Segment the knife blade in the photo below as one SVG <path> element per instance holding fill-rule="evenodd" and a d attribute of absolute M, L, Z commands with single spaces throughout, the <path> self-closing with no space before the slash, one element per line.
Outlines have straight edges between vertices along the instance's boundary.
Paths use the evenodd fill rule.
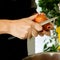
<path fill-rule="evenodd" d="M 40 24 L 40 25 L 44 25 L 55 20 L 57 20 L 58 17 L 54 17 L 54 18 L 49 19 L 41 23 Z"/>

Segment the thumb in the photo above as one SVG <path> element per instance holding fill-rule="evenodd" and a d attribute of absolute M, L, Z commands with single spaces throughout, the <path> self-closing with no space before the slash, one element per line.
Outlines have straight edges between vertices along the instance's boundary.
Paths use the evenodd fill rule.
<path fill-rule="evenodd" d="M 29 17 L 27 18 L 30 20 L 34 20 L 38 14 L 35 14 Z"/>

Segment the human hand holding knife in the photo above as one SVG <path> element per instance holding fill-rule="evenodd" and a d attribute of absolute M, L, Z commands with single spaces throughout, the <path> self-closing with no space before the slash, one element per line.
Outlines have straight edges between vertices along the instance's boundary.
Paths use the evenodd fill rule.
<path fill-rule="evenodd" d="M 18 20 L 11 21 L 11 20 L 6 20 L 7 25 L 6 25 L 8 28 L 6 28 L 7 31 L 8 31 L 7 33 L 11 34 L 11 35 L 13 35 L 13 37 L 8 38 L 10 40 L 16 37 L 20 38 L 20 39 L 26 39 L 27 38 L 27 39 L 30 39 L 33 35 L 34 37 L 38 35 L 38 32 L 40 32 L 42 34 L 42 32 L 40 32 L 42 30 L 42 26 L 45 25 L 50 22 L 58 18 L 56 17 L 44 21 L 40 23 L 38 23 L 34 21 L 35 17 L 36 17 L 36 15 L 32 15 L 32 16 L 26 18 L 23 18 Z M 5 31 L 5 28 L 3 28 L 3 27 L 5 27 L 5 25 L 2 25 L 2 23 L 4 23 L 5 22 L 5 20 L 4 20 L 3 21 L 1 20 L 1 24 L 0 24 L 2 28 L 1 28 L 2 30 Z M 43 34 L 47 34 L 48 31 L 45 31 Z M 2 27 L 2 26 L 4 26 Z M 9 24 L 9 25 L 8 25 Z"/>

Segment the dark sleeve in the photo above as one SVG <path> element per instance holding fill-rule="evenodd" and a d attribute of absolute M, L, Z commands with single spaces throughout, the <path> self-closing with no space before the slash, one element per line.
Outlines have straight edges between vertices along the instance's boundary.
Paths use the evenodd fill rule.
<path fill-rule="evenodd" d="M 10 60 L 14 59 L 12 60 L 21 60 L 28 55 L 27 52 L 27 40 L 22 40 L 15 37 L 16 38 L 9 40 L 8 38 L 13 36 L 9 34 L 1 34 L 0 37 L 0 59 L 5 59 Z"/>
<path fill-rule="evenodd" d="M 11 19 L 18 19 L 30 16 L 31 12 L 30 14 L 31 6 L 31 0 L 23 0 L 25 1 L 21 0 L 15 0 L 17 1 L 11 0 L 0 0 L 0 4 L 1 2 L 0 7 L 0 18 Z"/>

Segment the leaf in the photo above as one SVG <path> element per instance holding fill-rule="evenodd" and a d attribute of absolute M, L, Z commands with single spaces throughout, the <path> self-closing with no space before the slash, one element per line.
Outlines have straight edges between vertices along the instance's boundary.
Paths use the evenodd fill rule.
<path fill-rule="evenodd" d="M 49 18 L 57 16 L 59 16 L 60 13 L 59 12 L 58 4 L 60 1 L 60 0 L 39 0 L 39 5 L 42 9 L 42 12 L 45 12 L 46 14 Z M 49 13 L 51 14 L 48 14 Z"/>
<path fill-rule="evenodd" d="M 52 51 L 56 52 L 57 50 L 55 46 L 56 45 L 52 45 L 51 51 Z"/>
<path fill-rule="evenodd" d="M 52 40 L 50 38 L 50 43 L 52 43 Z"/>
<path fill-rule="evenodd" d="M 50 52 L 51 47 L 47 47 L 49 48 L 44 49 L 44 53 L 45 52 L 49 51 Z"/>
<path fill-rule="evenodd" d="M 45 44 L 44 47 L 44 49 L 47 48 L 47 44 Z"/>

